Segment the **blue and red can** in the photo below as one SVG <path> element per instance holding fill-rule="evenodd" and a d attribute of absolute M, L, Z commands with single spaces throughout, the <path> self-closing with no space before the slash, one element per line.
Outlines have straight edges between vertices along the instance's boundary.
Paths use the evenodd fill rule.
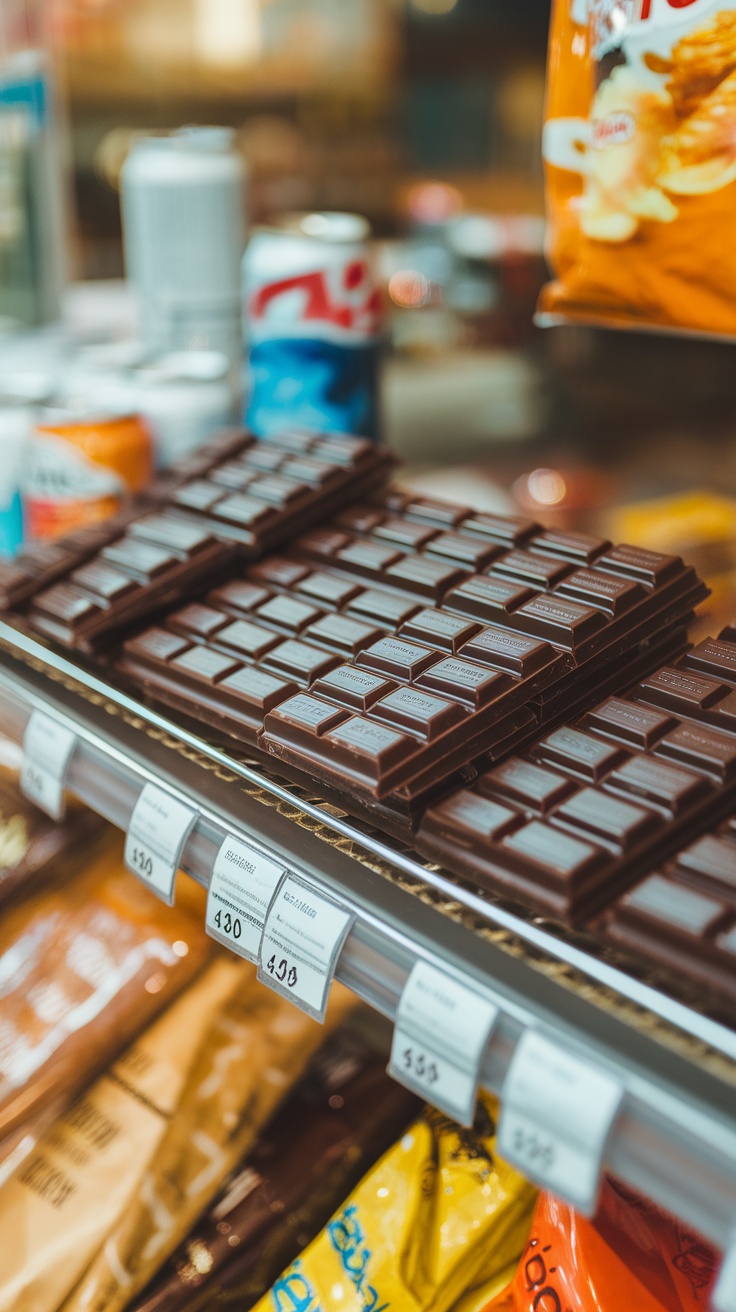
<path fill-rule="evenodd" d="M 246 337 L 249 350 L 250 384 L 245 419 L 252 432 L 265 437 L 292 426 L 343 432 L 377 439 L 379 426 L 378 382 L 381 341 L 381 302 L 369 260 L 369 224 L 357 214 L 316 213 L 290 216 L 277 225 L 255 230 L 243 259 L 243 287 Z"/>

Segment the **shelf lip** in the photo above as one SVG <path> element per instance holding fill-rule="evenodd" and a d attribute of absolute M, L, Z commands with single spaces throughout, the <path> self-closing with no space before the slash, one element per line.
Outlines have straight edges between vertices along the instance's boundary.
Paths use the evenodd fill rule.
<path fill-rule="evenodd" d="M 736 1032 L 695 1011 L 600 959 L 491 903 L 460 884 L 387 845 L 381 838 L 354 828 L 348 820 L 342 819 L 299 797 L 282 785 L 169 719 L 8 624 L 0 620 L 0 644 L 44 665 L 47 669 L 74 681 L 145 722 L 152 728 L 175 739 L 237 776 L 364 848 L 374 856 L 419 883 L 424 883 L 492 926 L 511 933 L 531 947 L 592 979 L 596 983 L 610 990 L 729 1059 L 736 1061 Z M 105 741 L 105 748 L 125 760 L 116 744 Z M 202 814 L 208 813 L 207 804 L 200 806 Z"/>
<path fill-rule="evenodd" d="M 81 797 L 124 828 L 143 783 L 153 780 L 196 807 L 200 818 L 185 851 L 184 867 L 206 885 L 218 845 L 229 831 L 288 860 L 338 894 L 357 914 L 339 964 L 338 977 L 371 1005 L 393 1020 L 405 980 L 416 959 L 432 961 L 501 1005 L 501 1016 L 482 1063 L 481 1083 L 499 1093 L 519 1036 L 531 1026 L 620 1078 L 625 1088 L 625 1110 L 611 1137 L 605 1168 L 667 1208 L 677 1196 L 684 1221 L 722 1247 L 736 1226 L 736 1100 L 730 1081 L 709 1069 L 700 1073 L 690 1055 L 663 1047 L 613 1013 L 608 1015 L 462 924 L 444 916 L 439 939 L 439 911 L 350 854 L 294 823 L 274 806 L 226 784 L 155 738 L 168 736 L 241 782 L 249 783 L 423 883 L 479 914 L 487 924 L 509 930 L 532 947 L 540 947 L 565 964 L 599 967 L 597 983 L 639 983 L 476 897 L 316 806 L 222 752 L 22 634 L 0 625 L 0 717 L 18 742 L 33 709 L 42 709 L 72 728 L 80 741 L 71 761 L 71 783 Z M 736 1049 L 736 1034 L 672 1002 L 688 1021 L 688 1034 L 728 1058 Z M 97 699 L 133 716 L 144 728 L 108 713 Z M 646 986 L 640 986 L 628 1000 L 646 1006 Z M 85 700 L 80 684 L 96 696 Z M 405 914 L 409 897 L 416 913 Z M 202 783 L 188 785 L 198 771 Z"/>

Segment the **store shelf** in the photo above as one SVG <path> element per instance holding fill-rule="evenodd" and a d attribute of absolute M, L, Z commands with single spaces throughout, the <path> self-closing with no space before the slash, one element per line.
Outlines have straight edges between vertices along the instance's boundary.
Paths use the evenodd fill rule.
<path fill-rule="evenodd" d="M 481 1081 L 498 1094 L 521 1035 L 531 1027 L 622 1081 L 625 1101 L 606 1148 L 604 1168 L 672 1211 L 722 1248 L 736 1231 L 736 1033 L 660 993 L 540 926 L 493 905 L 375 833 L 364 830 L 294 787 L 282 785 L 245 760 L 239 760 L 125 695 L 6 625 L 0 623 L 0 730 L 19 744 L 32 710 L 44 710 L 78 735 L 67 778 L 71 792 L 124 831 L 143 784 L 155 781 L 198 810 L 198 820 L 183 853 L 182 867 L 206 886 L 216 852 L 228 832 L 279 856 L 289 868 L 314 879 L 352 910 L 356 917 L 338 964 L 337 977 L 387 1017 L 394 1018 L 401 991 L 414 963 L 421 958 L 439 965 L 493 1000 L 501 1014 L 485 1054 Z"/>

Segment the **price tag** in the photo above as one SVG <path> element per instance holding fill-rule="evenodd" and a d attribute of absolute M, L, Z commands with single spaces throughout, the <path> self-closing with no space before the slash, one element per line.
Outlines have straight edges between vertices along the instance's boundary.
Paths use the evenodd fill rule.
<path fill-rule="evenodd" d="M 61 821 L 65 814 L 64 795 L 65 780 L 69 764 L 76 742 L 76 735 L 40 711 L 34 711 L 27 725 L 23 739 L 23 762 L 20 775 L 20 789 L 26 798 L 37 805 L 54 820 Z"/>
<path fill-rule="evenodd" d="M 287 873 L 282 880 L 269 906 L 259 950 L 258 978 L 292 1001 L 315 1019 L 323 1022 L 330 989 L 339 955 L 354 919 L 353 914 L 331 898 L 326 896 L 305 879 Z"/>
<path fill-rule="evenodd" d="M 502 1106 L 497 1143 L 497 1152 L 539 1184 L 546 1187 L 586 1215 L 592 1215 L 595 1209 L 605 1146 L 623 1097 L 623 1085 L 614 1078 L 565 1051 L 534 1031 L 527 1031 L 518 1044 L 502 1092 Z"/>
<path fill-rule="evenodd" d="M 208 893 L 205 924 L 206 933 L 248 960 L 257 961 L 260 941 L 267 912 L 277 887 L 285 872 L 283 866 L 237 838 L 228 835 L 221 846 L 215 860 Z"/>
<path fill-rule="evenodd" d="M 474 1119 L 480 1064 L 487 1043 L 498 1016 L 498 1008 L 493 1003 L 428 963 L 419 962 L 414 965 L 399 1002 L 388 1070 L 390 1075 L 431 1102 L 463 1125 L 470 1126 Z"/>
<path fill-rule="evenodd" d="M 724 1258 L 713 1294 L 712 1304 L 715 1312 L 736 1312 L 736 1235 Z"/>
<path fill-rule="evenodd" d="M 126 838 L 124 857 L 126 867 L 170 906 L 174 901 L 174 884 L 184 844 L 197 819 L 197 813 L 174 798 L 158 786 L 148 783 L 143 789 L 134 808 Z"/>

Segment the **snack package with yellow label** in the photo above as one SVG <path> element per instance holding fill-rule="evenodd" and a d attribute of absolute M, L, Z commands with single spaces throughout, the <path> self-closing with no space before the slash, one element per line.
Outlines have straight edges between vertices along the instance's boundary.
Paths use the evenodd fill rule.
<path fill-rule="evenodd" d="M 495 1156 L 495 1101 L 482 1094 L 474 1129 L 467 1131 L 429 1107 L 364 1178 L 321 1233 L 283 1273 L 266 1296 L 257 1303 L 255 1312 L 362 1312 L 389 1308 L 409 1312 L 442 1312 L 453 1307 L 469 1287 L 491 1281 L 495 1270 L 504 1275 L 522 1251 L 528 1232 L 536 1191 L 512 1168 Z"/>
<path fill-rule="evenodd" d="M 548 102 L 543 141 L 549 221 L 548 254 L 556 279 L 542 290 L 537 321 L 545 325 L 569 318 L 614 326 L 636 326 L 728 336 L 736 335 L 736 252 L 731 237 L 736 214 L 736 9 L 724 7 L 721 0 L 586 0 L 553 0 L 548 76 Z"/>

